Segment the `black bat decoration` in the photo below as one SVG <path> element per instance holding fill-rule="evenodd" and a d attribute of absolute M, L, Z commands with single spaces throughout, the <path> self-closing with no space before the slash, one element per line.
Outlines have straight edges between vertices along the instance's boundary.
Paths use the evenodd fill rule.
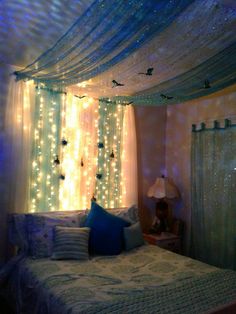
<path fill-rule="evenodd" d="M 60 161 L 57 154 L 56 157 L 54 160 L 54 164 L 59 165 L 60 163 Z"/>
<path fill-rule="evenodd" d="M 148 68 L 146 72 L 147 73 L 141 72 L 137 74 L 142 74 L 147 76 L 151 76 L 154 69 L 155 68 Z"/>
<path fill-rule="evenodd" d="M 64 146 L 66 146 L 68 143 L 69 142 L 65 139 L 62 139 L 61 144 Z"/>
<path fill-rule="evenodd" d="M 98 143 L 98 148 L 104 148 L 104 144 L 101 142 Z"/>
<path fill-rule="evenodd" d="M 119 84 L 116 80 L 112 80 L 113 85 L 112 88 L 120 86 L 124 86 L 124 84 L 120 83 Z"/>
<path fill-rule="evenodd" d="M 160 94 L 160 97 L 164 99 L 171 100 L 169 99 L 173 99 L 173 97 L 171 96 L 166 95 L 162 94 Z"/>
<path fill-rule="evenodd" d="M 132 101 L 128 103 L 124 103 L 121 105 L 126 106 L 133 104 L 133 101 Z"/>
<path fill-rule="evenodd" d="M 114 154 L 113 149 L 110 155 L 110 158 L 114 158 L 115 157 Z"/>
<path fill-rule="evenodd" d="M 87 97 L 85 95 L 81 96 L 77 95 L 73 95 L 76 97 L 80 99 Z"/>
<path fill-rule="evenodd" d="M 211 88 L 211 86 L 209 80 L 206 79 L 204 82 L 204 88 L 206 89 Z"/>

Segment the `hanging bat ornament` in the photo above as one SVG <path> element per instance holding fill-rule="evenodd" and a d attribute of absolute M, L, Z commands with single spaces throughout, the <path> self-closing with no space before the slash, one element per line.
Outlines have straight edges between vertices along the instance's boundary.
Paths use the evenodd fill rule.
<path fill-rule="evenodd" d="M 114 154 L 113 149 L 110 155 L 110 158 L 114 158 L 115 157 Z"/>
<path fill-rule="evenodd" d="M 81 96 L 77 95 L 73 95 L 76 97 L 80 99 L 82 99 L 86 97 L 85 95 Z"/>
<path fill-rule="evenodd" d="M 141 72 L 137 74 L 142 74 L 148 76 L 152 76 L 152 75 L 154 68 L 148 68 L 146 72 L 147 73 Z"/>
<path fill-rule="evenodd" d="M 112 80 L 113 85 L 112 88 L 122 86 L 124 86 L 124 84 L 120 83 L 119 84 L 116 80 Z"/>
<path fill-rule="evenodd" d="M 160 94 L 160 96 L 163 100 L 164 99 L 168 100 L 173 99 L 173 98 L 174 97 L 163 94 Z"/>
<path fill-rule="evenodd" d="M 56 157 L 54 160 L 54 164 L 59 165 L 60 163 L 60 161 L 57 154 Z"/>
<path fill-rule="evenodd" d="M 69 142 L 65 139 L 62 139 L 61 144 L 64 146 L 66 146 L 68 143 Z"/>
<path fill-rule="evenodd" d="M 208 79 L 207 78 L 204 82 L 204 88 L 206 89 L 211 88 L 211 87 L 210 83 Z"/>

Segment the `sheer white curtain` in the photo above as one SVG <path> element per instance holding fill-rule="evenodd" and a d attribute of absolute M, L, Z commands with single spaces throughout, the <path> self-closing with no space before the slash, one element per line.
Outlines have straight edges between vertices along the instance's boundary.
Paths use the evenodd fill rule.
<path fill-rule="evenodd" d="M 5 111 L 5 119 L 3 137 L 3 148 L 4 160 L 2 165 L 1 163 L 1 178 L 3 178 L 4 182 L 3 190 L 1 192 L 1 201 L 0 238 L 0 262 L 5 260 L 7 249 L 7 214 L 14 212 L 23 212 L 28 211 L 28 177 L 31 164 L 30 159 L 31 127 L 31 115 L 34 108 L 34 86 L 32 82 L 16 82 L 14 76 L 11 76 L 8 89 L 7 101 Z M 9 69 L 13 72 L 15 69 Z"/>
<path fill-rule="evenodd" d="M 31 138 L 33 130 L 31 130 L 32 112 L 33 114 L 35 97 L 34 92 L 35 90 L 33 81 L 24 82 L 22 81 L 16 82 L 14 77 L 12 77 L 9 84 L 9 88 L 5 119 L 6 133 L 6 143 L 5 148 L 8 155 L 7 162 L 7 199 L 8 211 L 13 212 L 23 212 L 28 211 L 28 178 L 31 165 L 30 151 L 31 145 Z"/>
<path fill-rule="evenodd" d="M 124 183 L 123 190 L 123 199 L 122 203 L 125 208 L 134 204 L 138 205 L 138 193 L 137 170 L 137 154 L 136 133 L 134 113 L 134 109 L 133 106 L 126 106 L 123 125 L 123 138 L 122 161 L 122 171 L 123 185 Z"/>

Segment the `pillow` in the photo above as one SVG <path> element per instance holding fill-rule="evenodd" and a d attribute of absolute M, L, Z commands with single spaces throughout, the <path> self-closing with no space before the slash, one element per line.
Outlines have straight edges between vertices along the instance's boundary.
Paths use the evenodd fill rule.
<path fill-rule="evenodd" d="M 129 227 L 125 227 L 124 230 L 124 234 L 125 250 L 127 250 L 128 251 L 144 244 L 144 240 L 143 235 L 139 221 Z"/>
<path fill-rule="evenodd" d="M 27 225 L 28 238 L 29 254 L 35 258 L 49 257 L 52 253 L 53 241 L 53 231 L 54 227 L 58 225 L 62 226 L 73 227 L 79 227 L 79 214 L 74 214 L 72 215 L 68 213 L 68 215 L 62 214 L 53 215 L 50 213 L 42 214 L 30 214 L 26 215 Z"/>
<path fill-rule="evenodd" d="M 14 247 L 15 245 L 18 250 L 27 254 L 28 250 L 28 240 L 26 224 L 25 214 L 10 214 L 8 217 L 8 237 L 10 242 Z"/>
<path fill-rule="evenodd" d="M 88 244 L 90 228 L 84 227 L 86 228 L 66 227 L 56 226 L 54 230 L 54 235 L 53 252 L 51 258 L 55 260 L 65 259 L 88 260 L 89 257 L 88 252 Z"/>
<path fill-rule="evenodd" d="M 100 206 L 96 203 L 92 202 L 91 206 L 91 210 L 89 214 L 85 223 L 85 226 L 91 228 L 90 234 L 89 247 L 92 254 L 109 255 L 116 255 L 121 253 L 123 246 L 123 228 L 128 226 L 131 224 L 123 219 L 107 212 Z"/>
<path fill-rule="evenodd" d="M 116 209 L 112 209 L 108 212 L 114 213 L 113 214 L 124 219 L 128 221 L 132 224 L 138 222 L 139 220 L 138 209 L 136 205 L 132 205 L 131 207 L 127 208 Z"/>

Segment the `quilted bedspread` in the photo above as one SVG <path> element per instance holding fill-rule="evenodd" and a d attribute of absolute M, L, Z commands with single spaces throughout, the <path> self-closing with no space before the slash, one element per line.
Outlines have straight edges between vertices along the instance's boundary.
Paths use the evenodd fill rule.
<path fill-rule="evenodd" d="M 236 299 L 236 272 L 225 270 L 220 270 L 214 267 L 186 257 L 149 245 L 145 245 L 128 253 L 110 257 L 95 257 L 88 261 L 53 261 L 49 259 L 25 259 L 18 263 L 11 275 L 11 289 L 14 295 L 17 295 L 18 313 L 50 314 L 105 313 L 203 313 L 212 308 Z"/>

